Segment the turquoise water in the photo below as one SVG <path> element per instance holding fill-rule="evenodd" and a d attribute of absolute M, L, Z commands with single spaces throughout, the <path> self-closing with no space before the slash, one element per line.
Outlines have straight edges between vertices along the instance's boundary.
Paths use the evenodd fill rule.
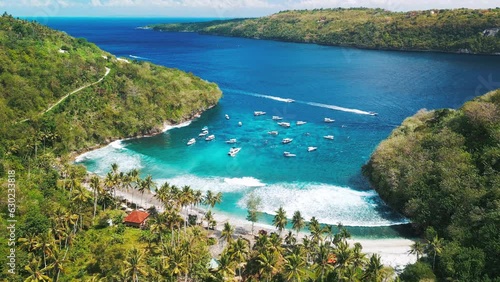
<path fill-rule="evenodd" d="M 91 171 L 104 175 L 115 161 L 123 171 L 140 167 L 142 175 L 151 174 L 160 183 L 166 181 L 178 185 L 190 185 L 194 189 L 222 191 L 224 196 L 220 211 L 242 218 L 246 216 L 245 201 L 251 191 L 262 199 L 261 211 L 272 215 L 279 206 L 283 206 L 289 215 L 299 209 L 307 219 L 315 215 L 323 223 L 336 224 L 340 221 L 358 235 L 386 237 L 397 236 L 396 226 L 407 223 L 406 219 L 395 213 L 382 202 L 361 175 L 361 168 L 378 144 L 406 117 L 412 115 L 420 109 L 457 108 L 466 101 L 489 90 L 496 81 L 500 81 L 500 58 L 449 54 L 386 52 L 200 35 L 191 33 L 162 33 L 134 28 L 148 23 L 165 22 L 167 19 L 49 19 L 48 25 L 78 37 L 84 37 L 116 55 L 155 63 L 188 71 L 219 84 L 225 95 L 218 106 L 206 112 L 187 126 L 173 129 L 155 137 L 117 142 L 105 148 L 88 153 L 78 160 Z M 234 159 L 227 155 L 230 146 L 223 141 L 235 138 L 242 149 Z M 203 126 L 207 126 L 216 139 L 208 143 L 197 136 Z M 274 114 L 293 124 L 287 129 L 281 128 L 271 118 Z M 294 138 L 292 143 L 284 145 L 280 142 L 285 137 Z M 296 154 L 294 158 L 283 158 L 284 150 Z M 198 143 L 188 147 L 185 142 L 195 137 Z M 254 117 L 253 111 L 266 111 L 267 115 Z M 307 152 L 307 146 L 318 146 L 318 151 Z M 323 123 L 325 117 L 335 119 L 335 123 Z M 335 135 L 334 141 L 324 139 L 323 135 Z M 266 133 L 272 130 L 279 130 L 278 137 Z M 298 126 L 294 123 L 299 120 L 307 121 L 306 125 Z M 282 98 L 293 98 L 295 103 L 285 103 Z M 370 111 L 377 112 L 377 116 L 368 115 Z M 185 21 L 186 19 L 171 19 L 168 21 Z"/>

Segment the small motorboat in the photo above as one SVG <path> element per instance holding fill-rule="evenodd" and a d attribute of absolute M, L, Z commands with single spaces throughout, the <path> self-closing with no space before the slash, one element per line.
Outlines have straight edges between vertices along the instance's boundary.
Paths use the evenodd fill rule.
<path fill-rule="evenodd" d="M 296 157 L 296 154 L 293 154 L 289 152 L 286 151 L 282 154 L 286 157 Z"/>
<path fill-rule="evenodd" d="M 290 123 L 286 122 L 278 122 L 277 124 L 285 128 L 289 128 L 290 127 Z"/>
<path fill-rule="evenodd" d="M 282 140 L 282 144 L 287 144 L 292 142 L 294 140 L 291 138 L 285 138 Z"/>
<path fill-rule="evenodd" d="M 378 113 L 371 111 L 367 113 L 372 116 L 377 116 L 378 114 Z"/>
<path fill-rule="evenodd" d="M 225 114 L 225 117 L 228 121 L 230 118 L 228 114 Z"/>
<path fill-rule="evenodd" d="M 210 135 L 204 139 L 207 141 L 211 141 L 215 139 L 215 135 Z"/>
<path fill-rule="evenodd" d="M 200 130 L 204 131 L 208 131 L 208 127 L 206 126 L 205 126 Z"/>
<path fill-rule="evenodd" d="M 267 113 L 263 111 L 254 111 L 254 116 L 259 116 L 264 115 Z"/>
<path fill-rule="evenodd" d="M 278 116 L 274 116 L 273 115 L 272 120 L 281 120 L 284 118 L 279 116 Z"/>
<path fill-rule="evenodd" d="M 228 153 L 229 156 L 234 157 L 235 157 L 237 153 L 242 149 L 240 148 L 238 148 L 234 147 L 230 149 Z"/>
<path fill-rule="evenodd" d="M 327 123 L 332 123 L 336 120 L 329 118 L 324 118 L 324 122 Z"/>
<path fill-rule="evenodd" d="M 242 122 L 240 122 L 242 121 L 238 122 L 238 126 L 242 127 L 240 126 L 242 126 Z"/>
<path fill-rule="evenodd" d="M 334 136 L 332 135 L 327 135 L 325 136 L 324 137 L 324 138 L 330 140 L 334 140 Z"/>
<path fill-rule="evenodd" d="M 275 136 L 279 134 L 279 132 L 277 131 L 269 131 L 268 134 Z"/>
<path fill-rule="evenodd" d="M 232 144 L 237 143 L 237 139 L 232 138 L 232 139 L 227 140 L 226 143 L 228 144 Z"/>
<path fill-rule="evenodd" d="M 307 151 L 310 152 L 318 150 L 317 149 L 317 147 L 308 147 Z"/>
<path fill-rule="evenodd" d="M 199 137 L 203 137 L 209 134 L 210 133 L 206 130 L 205 130 L 199 134 Z"/>
<path fill-rule="evenodd" d="M 292 99 L 287 98 L 289 99 L 285 99 L 284 103 L 285 102 L 288 103 L 292 103 L 296 101 Z"/>
<path fill-rule="evenodd" d="M 308 122 L 302 121 L 298 121 L 297 120 L 296 125 L 303 125 L 307 123 Z"/>
<path fill-rule="evenodd" d="M 194 145 L 192 144 L 196 143 L 196 139 L 194 138 L 192 138 L 187 142 L 187 146 Z"/>

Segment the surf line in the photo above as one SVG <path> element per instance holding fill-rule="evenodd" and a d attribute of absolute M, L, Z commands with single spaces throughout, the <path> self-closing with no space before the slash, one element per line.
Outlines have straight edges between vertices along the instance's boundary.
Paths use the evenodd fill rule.
<path fill-rule="evenodd" d="M 269 99 L 281 102 L 285 102 L 287 103 L 294 102 L 302 104 L 334 110 L 353 113 L 363 115 L 376 115 L 376 113 L 357 109 L 346 108 L 344 107 L 333 105 L 319 103 L 294 100 L 288 98 L 284 98 L 280 97 L 255 93 L 240 90 L 232 89 L 222 89 L 230 92 L 239 93 L 244 95 L 262 98 Z"/>

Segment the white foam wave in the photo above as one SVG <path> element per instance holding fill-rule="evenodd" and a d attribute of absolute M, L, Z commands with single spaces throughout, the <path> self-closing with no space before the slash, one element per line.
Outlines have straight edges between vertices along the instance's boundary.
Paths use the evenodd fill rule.
<path fill-rule="evenodd" d="M 296 210 L 301 211 L 303 217 L 308 220 L 314 215 L 321 223 L 332 224 L 342 223 L 347 226 L 364 226 L 368 227 L 397 225 L 407 223 L 407 219 L 390 217 L 388 208 L 385 213 L 378 210 L 385 210 L 377 203 L 379 198 L 375 191 L 358 191 L 348 188 L 325 184 L 299 183 L 279 183 L 267 185 L 252 177 L 232 178 L 213 177 L 205 178 L 192 175 L 184 175 L 171 178 L 160 179 L 156 182 L 160 185 L 166 182 L 180 187 L 188 184 L 192 189 L 204 191 L 210 190 L 217 192 L 242 194 L 233 204 L 223 200 L 222 206 L 226 205 L 231 206 L 236 205 L 245 211 L 248 197 L 251 191 L 261 199 L 260 211 L 273 215 L 281 205 L 286 211 L 289 218 Z"/>
<path fill-rule="evenodd" d="M 122 140 L 117 140 L 112 142 L 107 146 L 110 146 L 116 149 L 121 149 L 125 148 L 125 147 L 122 142 Z"/>
<path fill-rule="evenodd" d="M 340 222 L 347 226 L 388 226 L 407 223 L 406 219 L 402 218 L 394 220 L 389 218 L 378 211 L 379 206 L 373 203 L 379 196 L 373 191 L 357 191 L 347 188 L 323 184 L 276 184 L 255 189 L 253 193 L 261 199 L 261 211 L 272 215 L 281 205 L 287 213 L 288 217 L 291 217 L 295 211 L 300 211 L 303 217 L 308 220 L 314 215 L 321 223 L 332 224 L 336 224 Z M 248 196 L 248 194 L 238 201 L 238 207 L 245 208 Z"/>
<path fill-rule="evenodd" d="M 127 153 L 124 153 L 125 148 L 121 141 L 114 141 L 107 146 L 99 149 L 84 153 L 76 158 L 74 162 L 79 163 L 87 161 L 92 161 L 88 168 L 92 172 L 101 175 L 103 175 L 110 170 L 111 164 L 115 163 L 119 165 L 119 170 L 125 172 L 135 169 L 139 169 L 143 168 L 141 155 L 132 152 L 127 150 Z"/>
<path fill-rule="evenodd" d="M 244 177 L 240 179 L 227 182 L 227 178 L 214 177 L 206 178 L 199 177 L 192 175 L 181 175 L 170 178 L 158 179 L 155 181 L 160 185 L 167 182 L 172 185 L 180 186 L 188 185 L 195 190 L 206 191 L 210 190 L 214 192 L 239 192 L 248 190 L 254 184 L 262 184 L 259 180 L 249 177 Z M 243 179 L 247 179 L 250 181 L 246 183 Z"/>
<path fill-rule="evenodd" d="M 243 177 L 241 178 L 224 178 L 224 182 L 231 185 L 241 186 L 252 187 L 261 187 L 266 185 L 259 180 L 255 178 L 251 177 Z"/>
<path fill-rule="evenodd" d="M 354 109 L 348 108 L 332 105 L 325 104 L 313 102 L 306 102 L 298 101 L 296 102 L 301 103 L 313 106 L 325 108 L 339 111 L 355 113 L 356 114 L 369 115 L 373 114 L 372 113 L 365 111 L 357 109 Z"/>
<path fill-rule="evenodd" d="M 190 120 L 176 125 L 165 125 L 164 129 L 163 127 L 163 132 L 165 132 L 175 128 L 180 128 L 188 126 L 192 123 L 191 122 Z"/>
<path fill-rule="evenodd" d="M 136 59 L 149 60 L 148 58 L 137 56 L 133 55 L 129 55 L 129 57 Z"/>

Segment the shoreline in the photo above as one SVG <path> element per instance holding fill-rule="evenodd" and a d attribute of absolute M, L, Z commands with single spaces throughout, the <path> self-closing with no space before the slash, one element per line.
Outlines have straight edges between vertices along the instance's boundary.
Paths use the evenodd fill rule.
<path fill-rule="evenodd" d="M 217 103 L 208 107 L 207 109 L 201 110 L 184 119 L 177 123 L 172 123 L 168 121 L 164 121 L 160 129 L 158 126 L 154 128 L 149 132 L 145 134 L 126 137 L 112 137 L 108 139 L 103 143 L 71 152 L 68 154 L 69 158 L 69 162 L 76 163 L 79 158 L 83 157 L 88 153 L 92 151 L 100 149 L 111 145 L 112 143 L 136 139 L 153 137 L 166 132 L 172 129 L 184 127 L 190 125 L 193 121 L 201 116 L 205 112 L 217 106 Z"/>
<path fill-rule="evenodd" d="M 416 256 L 408 254 L 414 240 L 404 238 L 371 239 L 359 237 L 353 237 L 347 240 L 352 247 L 358 241 L 363 247 L 363 253 L 366 253 L 368 258 L 373 254 L 377 254 L 381 256 L 381 261 L 384 265 L 393 267 L 396 272 L 400 272 L 409 264 L 416 262 Z M 216 220 L 217 224 L 214 230 L 207 229 L 211 237 L 219 239 L 222 230 L 225 223 L 228 222 L 233 226 L 234 230 L 233 238 L 241 237 L 251 242 L 255 241 L 254 235 L 260 230 L 264 230 L 269 233 L 278 231 L 274 226 L 260 222 L 254 223 L 254 234 L 251 233 L 251 222 L 228 214 L 215 211 L 212 216 Z M 163 211 L 162 204 L 154 197 L 155 193 L 151 191 L 147 191 L 142 195 L 136 190 L 116 189 L 116 197 L 127 202 L 128 204 L 136 205 L 138 209 L 141 208 L 147 209 L 151 207 L 155 207 L 159 213 Z M 188 214 L 194 215 L 198 216 L 199 221 L 208 210 L 200 206 L 188 209 Z M 210 252 L 215 259 L 223 252 L 223 244 L 216 244 L 210 247 Z M 299 232 L 299 238 L 303 238 L 310 233 L 304 230 Z M 185 212 L 181 211 L 180 215 L 184 218 Z M 204 222 L 201 226 L 207 228 Z M 287 228 L 284 232 L 291 231 Z"/>

